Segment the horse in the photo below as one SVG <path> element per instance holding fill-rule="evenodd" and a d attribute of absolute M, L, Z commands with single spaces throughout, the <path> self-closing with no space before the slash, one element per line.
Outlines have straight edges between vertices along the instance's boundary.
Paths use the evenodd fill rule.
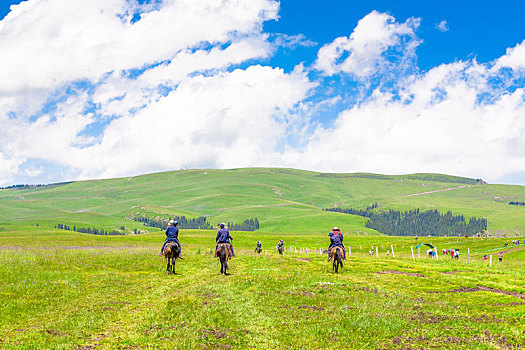
<path fill-rule="evenodd" d="M 333 268 L 332 272 L 334 273 L 338 273 L 339 267 L 343 268 L 343 261 L 342 263 L 343 252 L 342 248 L 338 246 L 334 247 L 330 250 L 330 259 L 333 259 Z"/>
<path fill-rule="evenodd" d="M 164 253 L 164 255 L 166 259 L 167 265 L 166 274 L 169 275 L 171 271 L 174 274 L 176 274 L 175 269 L 175 263 L 177 258 L 179 258 L 181 252 L 180 247 L 177 243 L 173 242 L 169 242 L 165 248 Z"/>
<path fill-rule="evenodd" d="M 220 243 L 218 245 L 216 253 L 220 260 L 221 264 L 221 272 L 222 276 L 227 274 L 228 265 L 227 260 L 228 262 L 229 254 L 228 243 Z"/>
<path fill-rule="evenodd" d="M 262 252 L 262 248 L 260 247 L 256 247 L 255 252 L 259 254 L 263 253 Z"/>
<path fill-rule="evenodd" d="M 278 246 L 277 249 L 280 255 L 283 255 L 284 250 L 284 246 Z"/>

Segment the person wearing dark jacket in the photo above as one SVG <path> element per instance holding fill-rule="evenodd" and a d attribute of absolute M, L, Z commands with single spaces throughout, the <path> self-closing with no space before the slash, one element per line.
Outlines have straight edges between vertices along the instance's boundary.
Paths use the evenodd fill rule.
<path fill-rule="evenodd" d="M 235 256 L 234 254 L 233 247 L 231 243 L 232 238 L 228 229 L 226 228 L 224 223 L 222 223 L 218 225 L 220 228 L 218 231 L 216 238 L 216 244 L 217 242 L 216 249 L 217 252 L 218 244 L 223 243 L 227 243 L 229 246 L 230 256 Z"/>
<path fill-rule="evenodd" d="M 328 249 L 328 253 L 329 257 L 328 261 L 330 261 L 330 252 L 333 247 L 341 247 L 343 251 L 343 260 L 346 260 L 346 250 L 343 244 L 343 237 L 341 233 L 334 233 L 332 230 L 329 234 L 331 243 Z"/>
<path fill-rule="evenodd" d="M 166 246 L 169 242 L 173 242 L 177 244 L 181 251 L 181 246 L 179 241 L 178 240 L 178 236 L 179 230 L 177 226 L 178 222 L 173 220 L 169 220 L 168 226 L 165 233 L 166 233 L 166 239 L 161 249 L 161 252 L 159 256 L 163 256 L 164 250 Z M 179 254 L 179 258 L 182 259 L 182 258 Z"/>

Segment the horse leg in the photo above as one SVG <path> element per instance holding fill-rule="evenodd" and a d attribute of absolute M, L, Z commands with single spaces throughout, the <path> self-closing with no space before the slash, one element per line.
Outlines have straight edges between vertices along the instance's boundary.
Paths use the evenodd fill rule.
<path fill-rule="evenodd" d="M 166 258 L 167 266 L 166 271 L 166 275 L 169 275 L 170 271 L 170 262 L 169 258 Z"/>

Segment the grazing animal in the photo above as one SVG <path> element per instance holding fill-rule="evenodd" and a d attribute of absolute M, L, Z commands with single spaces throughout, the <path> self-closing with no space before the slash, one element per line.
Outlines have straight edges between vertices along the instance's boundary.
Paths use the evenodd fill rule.
<path fill-rule="evenodd" d="M 179 258 L 181 252 L 180 248 L 178 244 L 173 242 L 169 242 L 165 248 L 164 253 L 166 260 L 167 265 L 166 274 L 169 275 L 171 271 L 171 273 L 176 274 L 175 269 L 175 263 L 177 258 Z"/>
<path fill-rule="evenodd" d="M 216 255 L 219 257 L 221 265 L 221 272 L 222 276 L 227 274 L 229 253 L 228 245 L 230 244 L 226 243 L 219 243 L 217 247 Z"/>
<path fill-rule="evenodd" d="M 338 273 L 339 267 L 343 269 L 343 261 L 342 263 L 343 252 L 342 248 L 338 246 L 334 247 L 330 250 L 330 259 L 333 259 L 333 268 L 332 272 L 334 273 Z"/>

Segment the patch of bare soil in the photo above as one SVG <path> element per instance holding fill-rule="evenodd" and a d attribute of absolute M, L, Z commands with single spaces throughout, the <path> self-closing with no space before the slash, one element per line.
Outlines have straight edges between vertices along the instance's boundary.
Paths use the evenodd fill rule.
<path fill-rule="evenodd" d="M 462 287 L 458 289 L 454 289 L 449 291 L 427 291 L 427 293 L 435 293 L 439 294 L 448 293 L 458 293 L 471 292 L 484 291 L 507 295 L 516 297 L 525 300 L 525 294 L 517 292 L 511 291 L 506 291 L 489 287 L 483 286 L 479 286 L 472 288 L 466 287 Z"/>
<path fill-rule="evenodd" d="M 58 246 L 54 247 L 38 247 L 38 250 L 62 250 L 60 249 L 69 250 L 104 250 L 102 249 L 109 250 L 122 250 L 139 249 L 143 249 L 143 247 L 131 246 Z M 33 250 L 36 248 L 29 246 L 0 246 L 0 250 Z"/>
<path fill-rule="evenodd" d="M 385 344 L 383 348 L 419 349 L 428 347 L 429 348 L 441 348 L 442 345 L 446 345 L 448 349 L 454 346 L 471 344 L 470 345 L 473 349 L 477 344 L 472 343 L 484 344 L 493 346 L 496 344 L 499 349 L 523 349 L 525 345 L 517 343 L 505 335 L 492 334 L 489 330 L 485 330 L 484 332 L 467 337 L 448 336 L 446 335 L 431 338 L 423 335 L 415 336 L 396 336 L 391 340 L 391 344 Z"/>
<path fill-rule="evenodd" d="M 301 261 L 310 261 L 313 259 L 303 258 L 299 258 L 296 260 Z"/>
<path fill-rule="evenodd" d="M 323 311 L 324 309 L 324 308 L 313 305 L 314 306 L 306 305 L 301 305 L 297 307 L 299 308 L 297 309 L 308 309 L 314 311 Z"/>
<path fill-rule="evenodd" d="M 448 191 L 465 188 L 470 188 L 470 186 L 468 185 L 461 185 L 461 186 L 450 188 L 442 189 L 438 190 L 428 191 L 423 192 L 397 196 L 396 198 L 409 197 L 435 193 Z"/>
<path fill-rule="evenodd" d="M 45 333 L 55 336 L 65 336 L 66 334 L 66 333 L 51 329 L 47 329 L 46 331 L 45 329 Z"/>
<path fill-rule="evenodd" d="M 475 271 L 457 271 L 456 270 L 452 271 L 442 272 L 442 274 L 453 275 L 459 273 L 472 273 Z"/>
<path fill-rule="evenodd" d="M 509 249 L 502 251 L 503 254 L 511 253 L 517 251 L 525 249 L 525 246 L 520 246 L 522 247 L 517 247 Z"/>
<path fill-rule="evenodd" d="M 394 274 L 411 276 L 420 277 L 426 277 L 422 274 L 405 272 L 393 270 L 386 270 L 384 271 L 379 271 L 376 273 L 381 274 Z"/>

